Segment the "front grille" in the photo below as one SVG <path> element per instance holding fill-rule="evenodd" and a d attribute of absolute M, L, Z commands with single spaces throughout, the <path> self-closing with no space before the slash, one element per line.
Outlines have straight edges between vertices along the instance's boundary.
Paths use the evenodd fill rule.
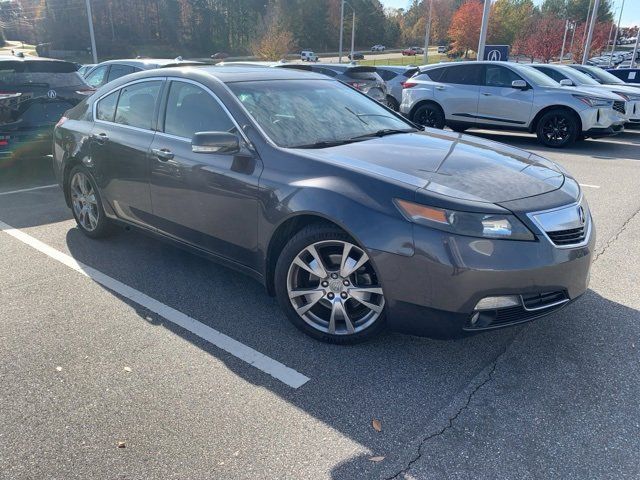
<path fill-rule="evenodd" d="M 626 110 L 626 105 L 624 101 L 614 101 L 613 105 L 613 109 L 623 114 L 625 114 Z"/>
<path fill-rule="evenodd" d="M 476 312 L 470 317 L 469 322 L 464 328 L 466 330 L 482 330 L 495 328 L 527 321 L 556 312 L 568 303 L 569 299 L 565 291 L 556 291 L 543 293 L 522 295 L 522 304 L 518 306 Z M 477 319 L 472 323 L 472 319 L 478 313 Z"/>
<path fill-rule="evenodd" d="M 548 236 L 552 241 L 556 245 L 563 246 L 581 243 L 585 239 L 586 231 L 584 226 L 582 227 L 565 230 L 546 232 Z"/>

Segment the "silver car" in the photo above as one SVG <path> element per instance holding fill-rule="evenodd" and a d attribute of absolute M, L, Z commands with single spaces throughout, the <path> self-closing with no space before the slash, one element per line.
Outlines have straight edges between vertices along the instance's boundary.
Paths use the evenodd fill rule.
<path fill-rule="evenodd" d="M 385 82 L 387 87 L 387 105 L 394 110 L 398 112 L 402 98 L 403 84 L 418 71 L 418 67 L 402 66 L 376 66 L 377 72 Z"/>
<path fill-rule="evenodd" d="M 613 93 L 621 97 L 619 100 L 614 102 L 614 108 L 622 113 L 626 116 L 628 124 L 635 125 L 640 125 L 640 92 L 635 88 L 622 85 L 609 85 L 601 84 L 589 76 L 576 69 L 566 65 L 534 64 L 530 66 L 541 72 L 565 86 L 576 86 L 582 90 L 591 92 L 598 95 L 603 91 Z"/>
<path fill-rule="evenodd" d="M 504 130 L 521 130 L 535 133 L 542 144 L 552 147 L 565 147 L 578 139 L 614 135 L 624 130 L 625 115 L 614 109 L 614 104 L 620 97 L 605 91 L 597 95 L 574 87 L 563 87 L 557 82 L 528 66 L 504 62 L 474 62 L 442 64 L 421 67 L 419 72 L 404 84 L 403 96 L 400 111 L 415 123 L 431 127 L 442 128 L 447 125 L 457 132 L 471 127 Z"/>

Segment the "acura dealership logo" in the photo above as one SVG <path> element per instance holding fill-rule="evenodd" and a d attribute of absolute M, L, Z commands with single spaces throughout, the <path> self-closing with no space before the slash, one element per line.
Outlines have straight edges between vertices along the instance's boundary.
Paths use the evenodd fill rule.
<path fill-rule="evenodd" d="M 52 89 L 47 92 L 47 97 L 50 99 L 55 99 L 57 96 L 57 92 L 54 90 Z"/>
<path fill-rule="evenodd" d="M 500 61 L 501 59 L 501 52 L 498 50 L 494 50 L 496 49 L 489 51 L 487 58 L 490 61 Z"/>

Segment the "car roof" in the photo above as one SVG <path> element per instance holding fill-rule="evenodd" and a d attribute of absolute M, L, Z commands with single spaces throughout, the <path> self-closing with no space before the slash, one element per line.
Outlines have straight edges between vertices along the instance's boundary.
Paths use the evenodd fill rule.
<path fill-rule="evenodd" d="M 0 55 L 0 61 L 14 61 L 18 62 L 41 61 L 54 62 L 69 63 L 75 63 L 64 60 L 50 58 L 24 55 L 26 56 L 6 55 Z"/>
<path fill-rule="evenodd" d="M 416 66 L 409 66 L 379 65 L 375 65 L 376 69 L 386 70 L 391 71 L 398 73 L 400 73 L 419 68 Z"/>
<path fill-rule="evenodd" d="M 326 80 L 330 77 L 316 73 L 296 69 L 278 68 L 256 68 L 256 66 L 244 65 L 234 65 L 222 66 L 205 65 L 203 66 L 179 67 L 180 66 L 167 68 L 166 74 L 177 73 L 182 73 L 186 68 L 198 70 L 198 72 L 205 73 L 220 80 L 224 83 L 228 83 L 246 81 L 288 80 L 312 79 L 317 80 Z"/>
<path fill-rule="evenodd" d="M 203 62 L 200 62 L 183 60 L 155 58 L 143 58 L 139 59 L 117 59 L 105 61 L 98 64 L 95 66 L 99 66 L 111 64 L 116 64 L 134 66 L 144 69 L 148 69 L 160 67 L 167 65 L 178 65 L 182 63 L 189 64 L 199 64 Z"/>

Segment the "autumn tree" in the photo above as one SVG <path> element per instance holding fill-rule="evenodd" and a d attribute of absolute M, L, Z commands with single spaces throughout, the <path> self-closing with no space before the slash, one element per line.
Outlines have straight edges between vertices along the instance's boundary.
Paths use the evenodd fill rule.
<path fill-rule="evenodd" d="M 535 28 L 532 28 L 527 35 L 518 46 L 518 52 L 522 51 L 531 57 L 547 63 L 555 56 L 559 56 L 562 46 L 565 22 L 563 20 L 553 16 L 547 15 L 538 18 L 535 22 Z"/>
<path fill-rule="evenodd" d="M 594 28 L 589 56 L 606 48 L 609 40 L 609 33 L 611 29 L 611 22 L 597 22 Z M 581 40 L 583 38 L 585 31 L 585 25 L 584 23 L 577 26 L 576 29 L 574 38 L 575 38 L 571 52 L 574 61 L 581 61 L 584 50 L 584 45 Z"/>
<path fill-rule="evenodd" d="M 534 13 L 534 5 L 532 0 L 496 0 L 492 6 L 489 20 L 488 35 L 488 42 L 494 44 L 512 45 L 520 33 L 526 29 Z"/>
<path fill-rule="evenodd" d="M 468 0 L 454 13 L 448 33 L 452 43 L 452 50 L 456 52 L 464 53 L 465 59 L 468 55 L 468 51 L 477 48 L 479 38 L 483 12 L 483 4 L 478 0 Z"/>

